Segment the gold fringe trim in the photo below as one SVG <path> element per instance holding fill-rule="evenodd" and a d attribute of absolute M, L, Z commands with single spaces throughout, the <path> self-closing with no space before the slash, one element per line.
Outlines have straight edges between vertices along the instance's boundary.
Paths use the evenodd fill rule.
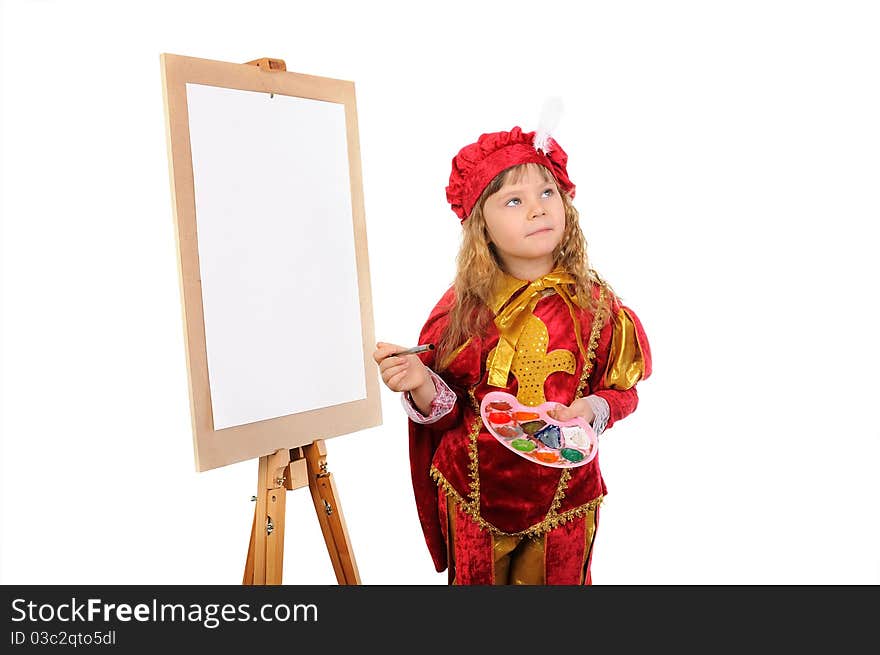
<path fill-rule="evenodd" d="M 587 348 L 586 358 L 583 365 L 581 377 L 579 381 L 575 397 L 577 399 L 582 397 L 592 370 L 595 357 L 595 351 L 597 347 L 602 327 L 610 313 L 610 307 L 606 306 L 606 287 L 603 283 L 600 289 L 599 303 L 600 307 L 597 311 L 592 322 L 591 331 Z"/>
<path fill-rule="evenodd" d="M 523 536 L 531 538 L 536 538 L 556 527 L 574 519 L 582 517 L 600 505 L 604 501 L 604 496 L 600 496 L 580 506 L 559 514 L 548 512 L 548 516 L 540 522 L 529 527 L 524 530 L 513 533 L 504 532 L 481 517 L 478 504 L 463 498 L 436 467 L 432 466 L 430 470 L 430 474 L 437 484 L 446 494 L 453 497 L 455 501 L 470 518 L 482 529 L 488 530 L 491 534 L 499 536 Z"/>
<path fill-rule="evenodd" d="M 570 469 L 566 468 L 563 468 L 557 488 L 553 500 L 544 521 L 552 522 L 557 516 L 556 512 L 559 508 L 564 497 L 566 488 L 571 477 Z"/>
<path fill-rule="evenodd" d="M 470 499 L 469 503 L 479 508 L 480 488 L 479 473 L 478 468 L 479 464 L 478 457 L 478 437 L 483 426 L 481 414 L 475 396 L 474 388 L 470 388 L 469 395 L 475 417 L 470 430 L 468 443 L 470 490 L 469 495 Z"/>

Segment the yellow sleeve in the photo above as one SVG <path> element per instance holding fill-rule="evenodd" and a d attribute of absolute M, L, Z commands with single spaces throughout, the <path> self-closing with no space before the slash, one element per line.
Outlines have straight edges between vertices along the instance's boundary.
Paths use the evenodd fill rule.
<path fill-rule="evenodd" d="M 610 389 L 626 390 L 632 388 L 641 379 L 646 376 L 646 359 L 639 337 L 645 335 L 640 335 L 637 326 L 637 320 L 630 314 L 630 310 L 621 306 L 616 313 L 612 315 L 612 337 L 608 361 L 604 376 L 604 387 Z"/>

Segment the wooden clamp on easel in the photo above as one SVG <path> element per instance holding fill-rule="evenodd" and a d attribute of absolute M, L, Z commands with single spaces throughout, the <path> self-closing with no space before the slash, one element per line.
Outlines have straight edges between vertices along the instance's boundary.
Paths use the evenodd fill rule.
<path fill-rule="evenodd" d="M 326 450 L 323 440 L 316 440 L 312 444 L 299 448 L 278 450 L 274 454 L 260 457 L 255 511 L 243 580 L 244 585 L 279 585 L 282 581 L 286 495 L 287 491 L 309 486 L 320 525 L 338 583 L 350 585 L 360 584 L 360 579 L 343 515 L 338 500 L 332 474 L 327 471 Z"/>
<path fill-rule="evenodd" d="M 267 72 L 286 72 L 286 63 L 280 59 L 265 57 L 247 62 L 246 65 L 254 65 L 260 68 L 260 70 Z M 274 98 L 274 93 L 270 92 L 270 98 Z"/>
<path fill-rule="evenodd" d="M 247 62 L 245 63 L 251 65 L 256 65 L 265 71 L 269 72 L 282 71 L 286 71 L 286 65 L 283 60 L 279 59 L 265 57 Z"/>

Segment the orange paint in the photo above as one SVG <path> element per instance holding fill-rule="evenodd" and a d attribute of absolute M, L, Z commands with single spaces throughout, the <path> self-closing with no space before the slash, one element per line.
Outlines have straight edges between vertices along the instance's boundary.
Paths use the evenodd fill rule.
<path fill-rule="evenodd" d="M 543 451 L 539 451 L 534 453 L 534 457 L 540 461 L 547 463 L 552 463 L 558 461 L 558 456 L 556 453 Z"/>
<path fill-rule="evenodd" d="M 539 413 L 519 411 L 513 413 L 513 417 L 518 421 L 522 422 L 525 421 L 534 420 L 539 418 Z"/>

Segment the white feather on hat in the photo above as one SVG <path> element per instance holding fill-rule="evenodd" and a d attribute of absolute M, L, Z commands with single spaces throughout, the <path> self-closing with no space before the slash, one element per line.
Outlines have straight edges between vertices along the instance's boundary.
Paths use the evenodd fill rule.
<path fill-rule="evenodd" d="M 545 100 L 537 127 L 535 131 L 534 144 L 535 149 L 543 151 L 545 155 L 548 154 L 549 139 L 555 130 L 562 114 L 562 98 L 555 96 L 549 97 Z"/>

